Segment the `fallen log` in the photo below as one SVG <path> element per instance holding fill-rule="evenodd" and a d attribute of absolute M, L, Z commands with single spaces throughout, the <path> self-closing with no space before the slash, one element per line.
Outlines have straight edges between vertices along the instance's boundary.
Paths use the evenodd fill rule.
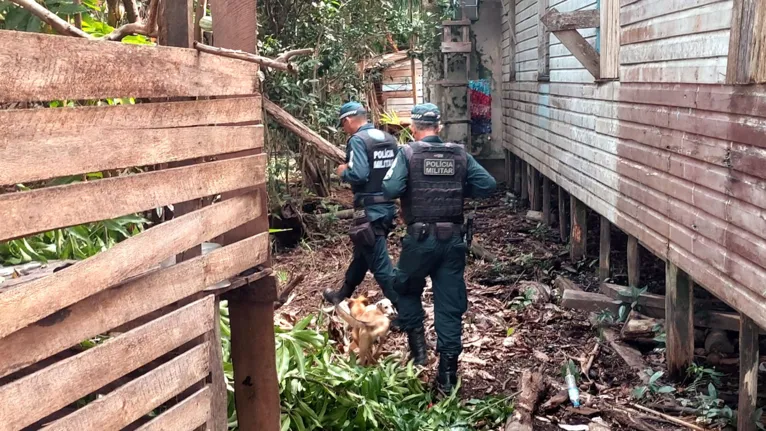
<path fill-rule="evenodd" d="M 600 312 L 604 310 L 609 310 L 615 317 L 619 313 L 619 309 L 622 304 L 620 301 L 612 299 L 602 294 L 572 290 L 564 290 L 561 303 L 562 307 L 571 308 L 589 312 Z"/>
<path fill-rule="evenodd" d="M 348 210 L 343 210 L 325 213 L 317 214 L 316 217 L 321 218 L 325 218 L 330 219 L 334 217 L 341 220 L 353 218 L 354 210 L 352 209 L 346 209 Z"/>
<path fill-rule="evenodd" d="M 644 383 L 648 383 L 649 378 L 644 371 L 647 368 L 642 355 L 638 350 L 621 343 L 616 332 L 610 329 L 604 329 L 603 334 L 605 339 L 613 350 L 622 358 L 629 367 L 636 371 L 640 378 Z"/>
<path fill-rule="evenodd" d="M 318 152 L 332 161 L 340 164 L 345 163 L 346 156 L 343 151 L 322 137 L 299 120 L 273 102 L 264 97 L 262 100 L 263 105 L 267 113 L 272 116 L 275 121 L 297 135 L 304 141 L 314 147 Z"/>
<path fill-rule="evenodd" d="M 543 376 L 538 372 L 533 372 L 529 370 L 525 370 L 522 374 L 519 385 L 521 389 L 521 393 L 515 406 L 514 414 L 507 421 L 505 427 L 505 431 L 533 431 L 533 413 L 541 397 L 543 396 L 544 384 Z"/>
<path fill-rule="evenodd" d="M 498 259 L 498 257 L 479 244 L 474 238 L 470 247 L 470 251 L 473 255 L 486 261 L 490 263 L 496 262 Z"/>
<path fill-rule="evenodd" d="M 558 275 L 553 283 L 553 286 L 558 289 L 562 293 L 567 290 L 580 291 L 584 291 L 578 285 L 571 280 L 565 277 Z"/>

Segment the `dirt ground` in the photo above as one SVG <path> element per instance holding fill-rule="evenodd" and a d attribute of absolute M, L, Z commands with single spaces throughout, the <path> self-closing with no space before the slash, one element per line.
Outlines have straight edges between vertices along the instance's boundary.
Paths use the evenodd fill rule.
<path fill-rule="evenodd" d="M 587 424 L 600 416 L 610 429 L 684 429 L 648 414 L 643 414 L 627 405 L 633 402 L 631 392 L 640 382 L 637 372 L 630 368 L 606 343 L 602 343 L 596 354 L 591 355 L 599 341 L 600 332 L 584 312 L 561 308 L 558 304 L 561 293 L 553 286 L 555 278 L 561 275 L 575 282 L 585 291 L 597 291 L 598 219 L 588 224 L 596 229 L 590 236 L 587 259 L 576 263 L 570 263 L 567 246 L 560 241 L 558 229 L 552 230 L 540 223 L 527 220 L 526 212 L 506 190 L 499 190 L 491 198 L 467 202 L 466 209 L 476 208 L 474 240 L 498 257 L 495 262 L 469 257 L 465 276 L 469 295 L 469 309 L 464 318 L 464 351 L 460 359 L 460 374 L 462 378 L 462 395 L 465 399 L 478 398 L 493 394 L 518 395 L 520 375 L 525 370 L 539 370 L 545 377 L 548 389 L 539 404 L 543 404 L 565 389 L 561 370 L 564 363 L 571 358 L 579 369 L 593 359 L 587 378 L 580 385 L 584 407 L 578 410 L 571 408 L 568 400 L 547 408 L 538 407 L 535 416 L 535 430 L 559 430 L 559 424 Z M 305 274 L 306 278 L 297 288 L 286 305 L 279 310 L 277 318 L 292 321 L 326 307 L 320 295 L 325 287 L 339 287 L 351 255 L 351 246 L 345 234 L 345 220 L 318 223 L 307 216 L 305 223 L 312 232 L 318 224 L 333 235 L 313 233 L 293 249 L 279 250 L 275 255 L 275 271 L 283 284 L 292 275 Z M 428 317 L 426 329 L 431 347 L 427 377 L 433 377 L 435 367 L 432 293 L 430 283 L 423 298 Z M 625 240 L 617 234 L 613 248 L 613 280 L 626 285 L 626 273 L 618 244 Z M 664 267 L 651 259 L 644 259 L 649 286 L 664 279 Z M 385 351 L 407 353 L 405 334 L 395 333 L 386 342 Z M 537 303 L 524 292 L 538 283 L 551 288 L 550 300 L 544 297 Z M 330 199 L 343 208 L 349 208 L 351 197 L 349 189 L 338 188 Z M 661 353 L 653 353 L 650 348 L 644 358 L 647 368 L 662 369 L 664 361 Z M 396 262 L 399 252 L 399 238 L 403 233 L 401 225 L 389 238 L 389 251 Z M 370 274 L 358 291 L 378 298 L 382 297 Z"/>

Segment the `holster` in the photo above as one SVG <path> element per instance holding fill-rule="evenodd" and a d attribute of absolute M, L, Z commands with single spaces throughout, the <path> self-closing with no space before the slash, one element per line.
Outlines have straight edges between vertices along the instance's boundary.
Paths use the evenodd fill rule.
<path fill-rule="evenodd" d="M 462 235 L 463 231 L 463 227 L 461 225 L 449 222 L 425 223 L 416 222 L 407 227 L 407 233 L 418 241 L 422 241 L 430 235 L 434 235 L 438 241 L 442 241 L 442 242 L 450 240 L 455 234 Z"/>
<path fill-rule="evenodd" d="M 360 247 L 372 247 L 375 243 L 375 231 L 366 213 L 365 208 L 354 210 L 354 216 L 353 223 L 349 230 L 349 237 L 354 245 Z"/>

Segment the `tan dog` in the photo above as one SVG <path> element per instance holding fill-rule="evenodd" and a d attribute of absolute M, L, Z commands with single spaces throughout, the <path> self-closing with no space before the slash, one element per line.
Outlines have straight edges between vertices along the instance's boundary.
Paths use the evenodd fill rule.
<path fill-rule="evenodd" d="M 359 350 L 358 357 L 362 365 L 370 365 L 374 363 L 388 334 L 392 316 L 397 313 L 388 299 L 381 300 L 375 304 L 369 305 L 369 299 L 363 296 L 347 300 L 349 307 L 348 313 L 340 304 L 335 308 L 341 318 L 352 327 L 352 350 L 355 344 Z M 375 341 L 379 342 L 378 346 L 374 353 L 372 351 Z"/>

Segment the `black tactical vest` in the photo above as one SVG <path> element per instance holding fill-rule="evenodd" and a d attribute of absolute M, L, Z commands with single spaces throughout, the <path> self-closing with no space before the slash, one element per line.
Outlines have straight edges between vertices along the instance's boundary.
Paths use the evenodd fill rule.
<path fill-rule="evenodd" d="M 409 171 L 407 190 L 401 200 L 404 218 L 408 225 L 416 222 L 427 223 L 447 222 L 458 223 L 463 223 L 463 200 L 467 174 L 467 156 L 464 148 L 461 144 L 448 143 L 436 145 L 423 142 L 414 142 L 404 149 Z"/>
<path fill-rule="evenodd" d="M 365 145 L 370 170 L 368 180 L 364 185 L 352 185 L 353 193 L 372 194 L 382 193 L 382 181 L 393 162 L 397 153 L 398 148 L 396 139 L 391 135 L 376 129 L 367 129 L 356 133 L 353 135 L 363 140 Z M 381 141 L 370 135 L 370 131 L 374 134 L 379 133 L 383 139 Z"/>

